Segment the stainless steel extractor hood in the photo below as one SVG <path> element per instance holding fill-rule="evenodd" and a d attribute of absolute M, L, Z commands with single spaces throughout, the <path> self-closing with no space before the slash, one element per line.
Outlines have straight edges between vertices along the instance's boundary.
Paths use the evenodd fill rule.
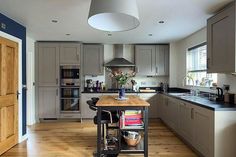
<path fill-rule="evenodd" d="M 127 60 L 123 57 L 124 51 L 124 45 L 119 44 L 115 44 L 117 45 L 114 45 L 115 58 L 109 62 L 104 65 L 107 67 L 134 67 L 135 65 L 135 64 Z"/>

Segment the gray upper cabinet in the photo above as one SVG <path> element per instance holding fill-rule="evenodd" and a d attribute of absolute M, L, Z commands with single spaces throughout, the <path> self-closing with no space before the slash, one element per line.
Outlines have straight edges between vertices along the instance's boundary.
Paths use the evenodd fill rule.
<path fill-rule="evenodd" d="M 80 44 L 78 43 L 62 43 L 64 44 L 60 44 L 60 64 L 80 64 Z"/>
<path fill-rule="evenodd" d="M 59 70 L 59 44 L 53 43 L 38 43 L 38 50 L 36 56 L 37 68 L 38 66 L 37 75 L 39 76 L 35 77 L 39 80 L 37 80 L 38 86 L 58 86 Z"/>
<path fill-rule="evenodd" d="M 208 18 L 207 25 L 207 71 L 210 73 L 228 73 L 235 72 L 235 2 L 233 2 L 233 3 L 222 10 L 217 14 L 209 19 Z"/>
<path fill-rule="evenodd" d="M 155 46 L 153 45 L 136 45 L 135 48 L 135 57 L 136 71 L 136 75 L 147 75 L 151 76 L 155 75 L 156 71 L 155 62 Z"/>
<path fill-rule="evenodd" d="M 104 66 L 103 68 L 104 62 L 104 49 L 103 45 L 83 45 L 83 75 L 103 75 L 104 73 Z"/>
<path fill-rule="evenodd" d="M 157 45 L 156 48 L 156 75 L 160 76 L 164 76 L 169 75 L 169 45 Z"/>
<path fill-rule="evenodd" d="M 136 71 L 137 75 L 152 76 L 165 76 L 169 74 L 169 45 L 136 45 L 135 48 L 135 57 Z"/>

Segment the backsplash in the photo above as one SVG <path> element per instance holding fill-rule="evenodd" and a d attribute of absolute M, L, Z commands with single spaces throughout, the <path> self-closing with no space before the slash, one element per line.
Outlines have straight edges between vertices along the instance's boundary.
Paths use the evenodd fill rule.
<path fill-rule="evenodd" d="M 137 86 L 140 87 L 155 87 L 159 86 L 160 82 L 167 83 L 168 83 L 168 77 L 160 77 L 162 76 L 154 77 L 139 76 L 135 76 L 137 77 L 131 78 L 137 82 Z M 98 79 L 99 82 L 104 82 L 106 87 L 106 89 L 113 88 L 112 86 L 111 79 L 106 72 L 106 75 L 96 76 L 92 77 L 94 76 L 85 76 L 85 81 L 88 79 L 92 79 L 95 83 Z M 129 82 L 126 86 L 126 88 L 132 88 L 131 82 L 130 84 Z M 85 88 L 86 86 L 86 82 L 85 83 Z"/>

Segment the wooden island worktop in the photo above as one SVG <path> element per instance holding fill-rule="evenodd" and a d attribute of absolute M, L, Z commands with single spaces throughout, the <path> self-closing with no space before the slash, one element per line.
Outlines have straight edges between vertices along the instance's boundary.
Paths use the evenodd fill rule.
<path fill-rule="evenodd" d="M 146 107 L 150 106 L 150 104 L 137 96 L 127 96 L 128 99 L 126 100 L 116 100 L 116 99 L 118 96 L 105 95 L 100 97 L 98 103 L 97 101 L 96 106 L 100 107 L 105 106 L 103 107 L 108 106 L 110 107 L 115 106 L 124 106 L 125 108 L 125 106 L 129 107 L 127 106 L 134 107 Z"/>

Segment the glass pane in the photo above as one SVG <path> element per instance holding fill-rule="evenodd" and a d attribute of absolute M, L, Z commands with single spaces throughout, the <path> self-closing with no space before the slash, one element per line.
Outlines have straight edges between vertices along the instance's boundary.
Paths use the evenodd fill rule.
<path fill-rule="evenodd" d="M 64 98 L 79 98 L 79 88 L 61 88 L 61 97 Z"/>
<path fill-rule="evenodd" d="M 206 87 L 211 87 L 212 85 L 212 83 L 217 83 L 217 74 L 207 74 L 207 72 L 205 71 L 201 72 L 190 72 L 186 75 L 188 76 L 186 80 L 186 85 L 190 85 Z"/>
<path fill-rule="evenodd" d="M 206 64 L 207 56 L 206 45 L 205 45 L 203 46 L 202 46 L 198 48 L 191 50 L 187 52 L 187 71 L 200 70 L 206 70 Z"/>
<path fill-rule="evenodd" d="M 73 99 L 61 99 L 61 111 L 79 111 L 79 99 L 77 98 Z"/>

